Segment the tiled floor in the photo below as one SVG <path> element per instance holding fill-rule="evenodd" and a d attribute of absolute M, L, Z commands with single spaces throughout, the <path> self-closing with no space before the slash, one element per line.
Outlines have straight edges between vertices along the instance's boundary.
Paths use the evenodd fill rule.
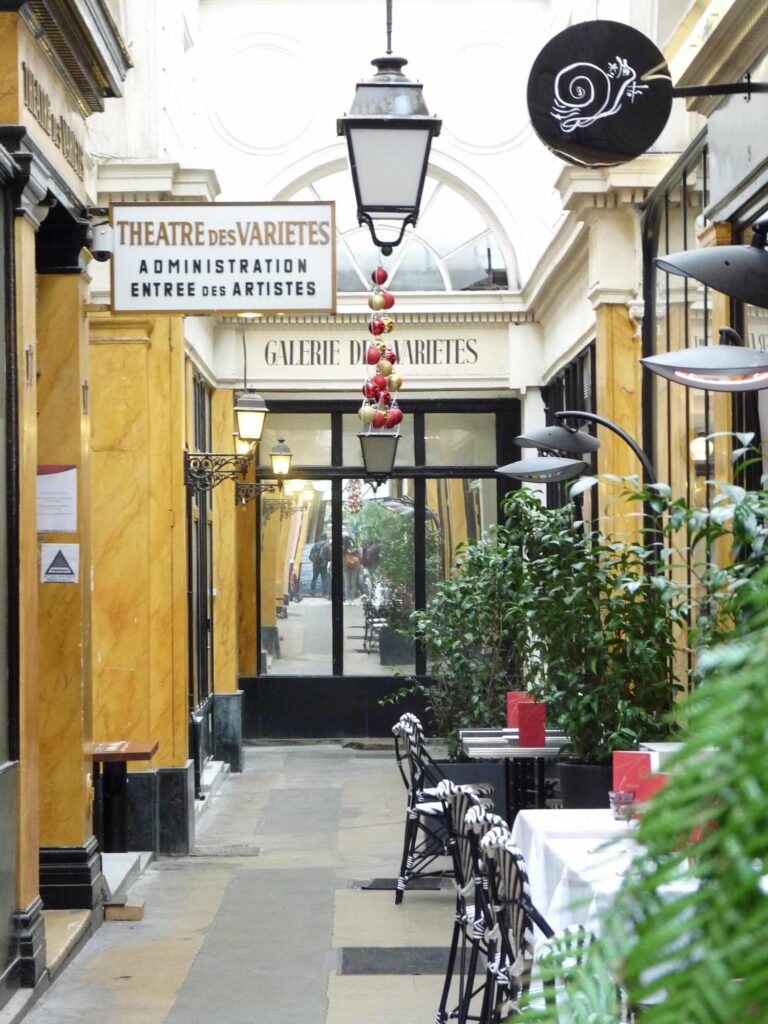
<path fill-rule="evenodd" d="M 391 1024 L 429 1024 L 435 1017 L 442 979 L 436 964 L 449 942 L 453 919 L 454 891 L 409 892 L 401 906 L 395 908 L 393 892 L 360 889 L 361 881 L 397 875 L 402 833 L 405 793 L 391 754 L 330 745 L 247 748 L 245 773 L 229 777 L 200 823 L 195 857 L 156 861 L 133 887 L 130 895 L 147 900 L 144 921 L 104 924 L 26 1018 L 26 1024 L 214 1024 Z M 345 967 L 371 973 L 341 973 Z"/>

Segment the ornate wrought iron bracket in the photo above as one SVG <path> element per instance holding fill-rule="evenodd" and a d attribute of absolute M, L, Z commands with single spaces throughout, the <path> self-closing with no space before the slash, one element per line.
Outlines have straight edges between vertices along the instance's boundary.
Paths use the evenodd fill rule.
<path fill-rule="evenodd" d="M 239 481 L 247 472 L 251 459 L 251 455 L 240 455 L 232 453 L 196 453 L 185 451 L 185 485 L 199 492 L 209 491 L 225 480 Z"/>
<path fill-rule="evenodd" d="M 245 504 L 263 493 L 279 490 L 281 486 L 271 483 L 248 482 L 238 481 L 235 493 L 235 500 L 236 504 Z"/>

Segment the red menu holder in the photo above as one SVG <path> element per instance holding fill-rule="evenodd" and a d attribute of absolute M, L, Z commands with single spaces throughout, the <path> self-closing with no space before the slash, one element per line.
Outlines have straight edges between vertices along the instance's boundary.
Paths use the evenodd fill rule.
<path fill-rule="evenodd" d="M 659 771 L 660 761 L 658 753 L 651 751 L 613 751 L 613 790 L 633 790 L 637 804 L 647 800 L 668 781 L 669 776 Z"/>
<path fill-rule="evenodd" d="M 517 709 L 519 704 L 524 701 L 532 701 L 530 694 L 526 691 L 507 691 L 506 695 L 507 705 L 507 728 L 518 728 L 518 716 Z"/>
<path fill-rule="evenodd" d="M 517 709 L 518 727 L 519 731 L 518 740 L 520 747 L 544 747 L 546 743 L 546 702 L 535 702 L 529 701 L 518 702 Z"/>

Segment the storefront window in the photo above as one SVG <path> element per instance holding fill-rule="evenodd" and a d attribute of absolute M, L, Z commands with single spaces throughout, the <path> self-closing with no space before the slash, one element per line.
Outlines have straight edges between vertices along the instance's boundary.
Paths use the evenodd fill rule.
<path fill-rule="evenodd" d="M 438 582 L 449 577 L 455 565 L 457 546 L 482 538 L 496 522 L 503 483 L 495 474 L 495 465 L 513 459 L 512 439 L 519 430 L 519 403 L 509 400 L 466 400 L 453 411 L 448 401 L 435 413 L 433 403 L 410 400 L 394 473 L 377 487 L 360 476 L 359 421 L 352 402 L 315 405 L 268 399 L 270 436 L 282 435 L 298 455 L 293 464 L 301 466 L 301 479 L 289 477 L 281 490 L 262 494 L 258 501 L 261 674 L 288 676 L 376 676 L 427 670 L 421 651 L 397 632 L 406 626 L 413 610 L 424 607 Z M 324 451 L 327 455 L 324 466 L 318 465 Z"/>

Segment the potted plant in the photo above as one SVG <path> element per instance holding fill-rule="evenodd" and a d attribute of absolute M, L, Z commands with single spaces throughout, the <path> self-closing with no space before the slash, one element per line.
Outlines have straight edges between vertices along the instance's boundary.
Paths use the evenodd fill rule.
<path fill-rule="evenodd" d="M 380 626 L 378 635 L 380 664 L 388 666 L 413 664 L 415 657 L 414 642 L 408 631 L 413 605 L 411 593 L 402 586 L 382 584 L 371 598 L 373 615 L 387 624 Z"/>
<path fill-rule="evenodd" d="M 577 520 L 573 505 L 550 510 L 528 499 L 522 511 L 516 494 L 507 501 L 507 517 L 525 520 L 525 576 L 524 599 L 529 645 L 524 667 L 525 685 L 537 699 L 546 701 L 548 723 L 559 727 L 569 738 L 560 772 L 564 801 L 572 806 L 607 805 L 613 750 L 636 748 L 640 740 L 658 740 L 667 737 L 674 690 L 671 668 L 675 647 L 674 629 L 680 618 L 677 584 L 666 573 L 654 570 L 654 551 L 641 541 L 628 541 L 606 536 Z M 578 795 L 572 797 L 571 780 L 576 768 Z M 596 781 L 598 796 L 588 792 L 589 779 Z"/>

